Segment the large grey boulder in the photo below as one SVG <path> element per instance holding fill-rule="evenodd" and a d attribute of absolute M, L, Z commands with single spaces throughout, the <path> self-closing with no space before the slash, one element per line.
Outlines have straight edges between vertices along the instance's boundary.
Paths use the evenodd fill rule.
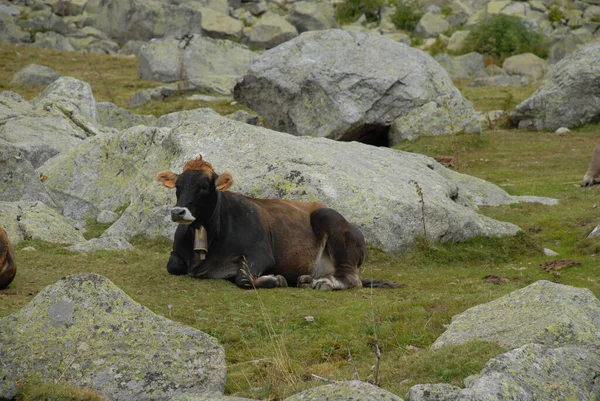
<path fill-rule="evenodd" d="M 17 20 L 17 24 L 23 29 L 27 31 L 52 31 L 64 35 L 69 32 L 69 28 L 67 24 L 63 19 L 56 15 L 48 8 L 37 9 L 26 13 L 25 18 L 21 18 Z"/>
<path fill-rule="evenodd" d="M 139 59 L 139 74 L 141 79 L 168 82 L 187 80 L 223 89 L 220 91 L 230 93 L 238 78 L 245 74 L 250 64 L 257 55 L 244 46 L 225 40 L 218 40 L 196 36 L 182 40 L 170 39 L 154 41 L 141 48 Z"/>
<path fill-rule="evenodd" d="M 14 76 L 11 82 L 12 85 L 25 85 L 44 86 L 50 84 L 61 76 L 51 68 L 46 66 L 35 64 L 28 64 L 28 65 L 19 70 Z"/>
<path fill-rule="evenodd" d="M 379 143 L 387 141 L 389 126 L 398 118 L 417 113 L 432 102 L 439 108 L 449 105 L 449 113 L 459 116 L 452 121 L 456 131 L 480 132 L 480 127 L 471 103 L 464 99 L 442 67 L 424 52 L 383 37 L 360 32 L 348 32 L 340 30 L 304 32 L 298 37 L 264 53 L 251 64 L 248 72 L 235 88 L 234 98 L 260 114 L 271 128 L 292 134 L 324 137 L 343 140 L 366 140 L 375 138 Z"/>
<path fill-rule="evenodd" d="M 81 221 L 87 218 L 95 218 L 102 210 L 113 210 L 131 202 L 138 186 L 145 188 L 152 180 L 157 170 L 168 166 L 165 155 L 160 155 L 165 152 L 160 146 L 169 132 L 164 129 L 137 126 L 122 132 L 116 132 L 88 139 L 75 149 L 71 149 L 50 160 L 37 170 L 48 177 L 44 183 L 53 198 L 61 207 L 65 216 Z"/>
<path fill-rule="evenodd" d="M 202 30 L 204 34 L 212 38 L 219 39 L 237 40 L 237 41 L 241 40 L 244 23 L 225 14 L 213 10 L 209 8 L 204 8 L 202 11 Z"/>
<path fill-rule="evenodd" d="M 600 346 L 600 302 L 589 289 L 577 288 L 545 281 L 538 281 L 533 284 L 488 303 L 476 306 L 452 318 L 451 326 L 433 343 L 432 348 L 438 348 L 448 345 L 460 345 L 472 340 L 492 341 L 506 348 L 515 348 L 528 343 L 538 343 L 553 347 L 572 345 L 587 345 Z"/>
<path fill-rule="evenodd" d="M 127 147 L 115 138 L 108 159 L 110 166 L 107 170 L 95 168 L 99 163 L 89 157 L 108 153 L 106 145 L 94 151 L 86 146 L 99 138 L 91 139 L 68 155 L 60 155 L 47 164 L 47 176 L 56 176 L 55 181 L 45 181 L 55 200 L 56 187 L 81 180 L 72 172 L 61 175 L 61 165 L 75 163 L 80 171 L 89 165 L 90 174 L 86 170 L 76 172 L 90 189 L 83 192 L 76 184 L 62 191 L 63 201 L 71 204 L 80 202 L 121 204 L 130 193 L 130 205 L 121 216 L 104 234 L 129 238 L 137 234 L 171 237 L 176 227 L 169 219 L 169 210 L 175 203 L 175 194 L 153 181 L 154 174 L 166 168 L 179 172 L 185 161 L 201 154 L 220 172 L 229 170 L 234 176 L 236 191 L 255 197 L 272 197 L 307 200 L 319 200 L 336 209 L 361 228 L 368 242 L 388 250 L 404 250 L 413 245 L 416 238 L 424 235 L 418 194 L 413 179 L 421 186 L 425 202 L 426 236 L 432 241 L 461 241 L 476 235 L 492 236 L 513 235 L 518 229 L 515 225 L 499 222 L 477 214 L 474 209 L 477 203 L 500 198 L 512 203 L 510 196 L 492 184 L 451 171 L 425 156 L 355 143 L 343 143 L 320 138 L 299 138 L 223 118 L 211 111 L 203 115 L 195 114 L 195 122 L 183 121 L 171 129 L 163 128 L 154 135 L 151 149 L 142 147 L 136 137 L 137 150 L 145 156 L 144 162 L 134 158 L 136 167 L 120 149 Z M 120 180 L 114 180 L 115 171 L 127 166 Z M 132 129 L 124 134 L 134 139 Z M 133 175 L 134 165 L 139 174 Z"/>
<path fill-rule="evenodd" d="M 518 55 L 512 56 L 505 59 L 502 67 L 508 74 L 526 76 L 534 80 L 540 80 L 545 74 L 548 68 L 548 63 L 543 59 L 531 53 L 524 53 Z"/>
<path fill-rule="evenodd" d="M 447 384 L 419 384 L 411 387 L 406 397 L 406 401 L 456 401 L 457 397 L 461 390 L 461 388 Z"/>
<path fill-rule="evenodd" d="M 245 41 L 251 48 L 258 49 L 270 49 L 295 37 L 298 36 L 298 32 L 294 26 L 276 13 L 268 12 L 261 17 L 251 28 L 247 28 L 244 32 L 245 37 Z"/>
<path fill-rule="evenodd" d="M 511 121 L 520 128 L 533 128 L 553 131 L 561 127 L 574 128 L 586 124 L 600 121 L 600 53 L 600 43 L 594 43 L 578 49 L 554 65 L 548 75 L 548 81 L 529 98 L 518 105 L 514 112 L 510 114 Z"/>
<path fill-rule="evenodd" d="M 44 89 L 36 98 L 31 101 L 34 107 L 42 108 L 59 100 L 63 100 L 68 101 L 74 104 L 82 114 L 90 118 L 95 121 L 99 121 L 96 108 L 96 102 L 90 85 L 83 81 L 70 77 L 60 77 Z"/>
<path fill-rule="evenodd" d="M 490 360 L 479 375 L 469 379 L 466 386 L 453 401 L 506 401 L 567 400 L 590 401 L 596 400 L 600 391 L 600 381 L 597 374 L 600 368 L 600 355 L 597 348 L 591 347 L 568 346 L 557 348 L 550 348 L 537 344 L 527 344 Z"/>
<path fill-rule="evenodd" d="M 436 37 L 450 29 L 450 25 L 446 19 L 442 15 L 430 12 L 426 12 L 421 18 L 414 31 L 415 35 L 428 38 L 432 37 Z"/>
<path fill-rule="evenodd" d="M 79 127 L 69 118 L 55 107 L 50 106 L 48 110 L 35 110 L 31 104 L 12 92 L 5 91 L 0 94 L 0 139 L 11 143 L 24 153 L 25 158 L 31 162 L 32 166 L 36 168 L 55 155 L 75 145 L 89 134 Z"/>
<path fill-rule="evenodd" d="M 337 28 L 337 24 L 335 16 L 335 10 L 332 4 L 328 2 L 299 1 L 292 4 L 287 19 L 297 30 L 300 33 L 307 31 L 317 30 L 321 30 Z"/>
<path fill-rule="evenodd" d="M 156 120 L 156 117 L 152 115 L 139 115 L 127 109 L 122 108 L 110 102 L 99 102 L 97 105 L 98 118 L 101 125 L 115 128 L 119 130 L 125 130 L 134 126 L 141 125 L 151 126 L 155 124 Z"/>
<path fill-rule="evenodd" d="M 351 381 L 341 382 L 314 387 L 305 391 L 287 398 L 283 401 L 321 401 L 323 400 L 334 401 L 402 401 L 401 398 L 389 392 L 371 384 L 356 380 Z"/>
<path fill-rule="evenodd" d="M 475 76 L 483 74 L 485 68 L 482 55 L 476 52 L 473 52 L 459 56 L 451 56 L 445 53 L 441 53 L 434 56 L 434 58 L 448 73 L 453 80 L 460 79 L 466 79 L 475 77 Z"/>
<path fill-rule="evenodd" d="M 81 231 L 76 228 L 73 223 L 63 216 L 58 210 L 51 208 L 40 202 L 0 202 L 0 224 L 7 232 L 9 237 L 13 243 L 17 243 L 23 240 L 40 240 L 54 243 L 69 244 L 79 243 L 85 241 Z"/>
<path fill-rule="evenodd" d="M 0 139 L 0 201 L 12 202 L 19 201 L 41 201 L 52 207 L 54 204 L 41 181 L 39 175 L 20 149 L 10 143 Z"/>
<path fill-rule="evenodd" d="M 14 21 L 13 17 L 5 13 L 0 13 L 0 42 L 5 43 L 11 43 L 16 44 L 23 43 L 31 41 L 31 37 L 29 33 L 22 31 L 18 25 Z"/>
<path fill-rule="evenodd" d="M 49 49 L 65 51 L 74 51 L 75 49 L 71 43 L 68 38 L 61 34 L 51 31 L 45 32 L 39 32 L 35 34 L 35 38 L 33 46 L 39 47 L 45 49 Z"/>
<path fill-rule="evenodd" d="M 90 136 L 96 135 L 102 131 L 97 123 L 97 113 L 94 99 L 89 84 L 69 77 L 61 77 L 45 88 L 39 96 L 30 102 L 25 101 L 17 95 L 5 91 L 0 94 L 0 126 L 0 139 L 10 142 L 22 151 L 31 164 L 36 168 L 55 155 L 70 148 Z"/>
<path fill-rule="evenodd" d="M 154 400 L 165 400 L 183 393 L 222 393 L 226 374 L 224 351 L 214 338 L 202 332 L 159 316 L 133 300 L 106 278 L 95 274 L 79 274 L 64 278 L 43 290 L 24 308 L 0 320 L 0 389 L 6 389 L 12 383 L 34 376 L 45 382 L 65 382 L 94 390 L 109 400 L 123 401 L 135 399 Z M 16 394 L 9 392 L 0 393 L 1 399 L 12 399 Z"/>
<path fill-rule="evenodd" d="M 147 41 L 154 38 L 173 37 L 181 37 L 193 34 L 201 34 L 202 28 L 202 15 L 200 11 L 183 5 L 170 4 L 166 2 L 153 0 L 89 0 L 84 10 L 93 15 L 92 26 L 107 34 L 111 38 L 123 44 L 129 40 L 142 40 Z"/>
<path fill-rule="evenodd" d="M 108 38 L 106 34 L 97 29 L 90 26 L 86 26 L 71 33 L 68 40 L 75 50 L 103 54 L 112 54 L 119 51 L 119 44 Z"/>

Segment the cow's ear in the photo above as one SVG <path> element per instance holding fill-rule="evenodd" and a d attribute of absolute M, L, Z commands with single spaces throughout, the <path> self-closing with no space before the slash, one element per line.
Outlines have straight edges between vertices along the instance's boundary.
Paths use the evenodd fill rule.
<path fill-rule="evenodd" d="M 233 184 L 233 178 L 231 174 L 226 172 L 227 173 L 223 173 L 217 178 L 216 183 L 217 189 L 223 191 L 228 190 Z"/>
<path fill-rule="evenodd" d="M 157 174 L 156 179 L 156 181 L 161 182 L 165 187 L 170 188 L 174 188 L 178 177 L 178 175 L 172 172 L 167 170 L 168 171 L 163 171 Z"/>

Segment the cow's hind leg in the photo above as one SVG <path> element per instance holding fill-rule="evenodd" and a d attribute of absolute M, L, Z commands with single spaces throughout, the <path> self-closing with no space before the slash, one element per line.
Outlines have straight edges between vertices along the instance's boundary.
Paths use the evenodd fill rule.
<path fill-rule="evenodd" d="M 310 286 L 315 289 L 324 290 L 336 290 L 363 287 L 359 275 L 359 269 L 362 264 L 366 250 L 366 245 L 362 233 L 345 219 L 342 215 L 332 209 L 324 208 L 316 211 L 311 215 L 311 224 L 315 235 L 322 245 L 322 252 L 313 272 Z M 298 279 L 298 286 L 302 286 L 308 279 L 303 276 Z"/>

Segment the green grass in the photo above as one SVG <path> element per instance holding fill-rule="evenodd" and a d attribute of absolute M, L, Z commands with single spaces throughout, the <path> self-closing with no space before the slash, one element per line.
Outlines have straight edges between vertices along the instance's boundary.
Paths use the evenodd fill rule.
<path fill-rule="evenodd" d="M 585 236 L 600 220 L 597 207 L 600 186 L 582 189 L 576 185 L 582 178 L 595 143 L 600 137 L 600 126 L 588 126 L 560 138 L 554 134 L 511 130 L 486 131 L 483 135 L 463 135 L 440 137 L 426 137 L 399 145 L 399 149 L 431 155 L 449 155 L 458 160 L 456 170 L 494 182 L 512 194 L 557 197 L 561 205 L 518 204 L 493 208 L 479 208 L 483 214 L 519 225 L 524 231 L 514 238 L 475 238 L 460 244 L 425 244 L 421 241 L 414 250 L 400 255 L 369 248 L 362 277 L 397 281 L 406 285 L 400 288 L 373 290 L 374 322 L 371 310 L 371 291 L 367 289 L 329 293 L 291 288 L 270 290 L 244 291 L 225 281 L 205 281 L 168 275 L 165 268 L 170 249 L 169 241 L 134 239 L 135 250 L 98 252 L 87 255 L 70 252 L 58 245 L 36 242 L 22 242 L 17 247 L 18 274 L 6 293 L 0 297 L 0 316 L 5 316 L 27 304 L 38 291 L 66 275 L 81 272 L 93 272 L 107 276 L 134 299 L 157 313 L 215 336 L 226 349 L 228 369 L 226 393 L 236 396 L 264 399 L 280 399 L 308 387 L 323 384 L 312 379 L 312 374 L 332 379 L 352 379 L 354 368 L 347 358 L 350 351 L 360 378 L 367 379 L 375 362 L 374 339 L 376 333 L 382 352 L 380 386 L 403 397 L 414 384 L 443 382 L 461 386 L 465 377 L 479 371 L 488 359 L 504 351 L 495 344 L 480 342 L 433 351 L 428 348 L 444 330 L 453 316 L 471 307 L 494 299 L 542 279 L 588 288 L 600 296 L 599 240 L 586 240 Z M 97 80 L 84 61 L 70 65 L 70 60 L 96 56 L 45 51 L 2 45 L 0 49 L 0 85 L 31 98 L 40 88 L 12 88 L 8 83 L 14 72 L 28 62 L 43 63 L 91 82 L 98 100 L 107 100 L 105 87 L 110 88 L 112 96 L 125 102 L 135 89 L 149 85 L 136 79 L 136 60 L 98 56 L 95 67 L 106 80 Z M 459 82 L 459 87 L 477 110 L 510 109 L 534 91 L 536 87 L 502 88 L 469 88 Z M 543 272 L 538 266 L 548 259 L 539 250 L 545 246 L 559 252 L 559 258 L 579 260 L 583 263 L 555 274 Z M 156 113 L 186 106 L 181 99 L 173 98 Z M 481 279 L 490 274 L 508 278 L 508 283 L 498 286 Z M 98 236 L 106 228 L 89 221 L 87 237 Z M 34 246 L 38 252 L 22 251 L 25 246 Z M 305 316 L 313 316 L 314 322 L 305 321 Z M 279 375 L 282 366 L 287 374 Z"/>
<path fill-rule="evenodd" d="M 139 90 L 157 87 L 166 84 L 161 82 L 147 81 L 141 81 L 138 76 L 138 59 L 130 57 L 88 54 L 77 52 L 65 52 L 5 44 L 0 44 L 0 90 L 10 90 L 18 93 L 28 100 L 38 95 L 42 88 L 35 86 L 14 85 L 10 83 L 15 73 L 28 64 L 33 63 L 45 65 L 52 68 L 61 75 L 74 77 L 89 83 L 92 87 L 95 98 L 98 102 L 109 101 L 126 108 L 130 97 Z M 229 114 L 237 110 L 248 110 L 244 105 L 231 105 L 231 100 L 224 100 L 217 102 L 192 101 L 185 99 L 193 94 L 187 93 L 179 96 L 175 96 L 164 101 L 150 101 L 144 105 L 129 109 L 139 114 L 153 114 L 157 117 L 173 112 L 203 107 L 209 107 L 223 115 Z"/>

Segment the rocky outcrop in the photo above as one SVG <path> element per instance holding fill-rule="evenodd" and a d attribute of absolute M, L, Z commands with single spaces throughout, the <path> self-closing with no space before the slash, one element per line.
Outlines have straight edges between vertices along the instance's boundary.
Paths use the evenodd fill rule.
<path fill-rule="evenodd" d="M 219 39 L 226 39 L 239 41 L 242 37 L 242 31 L 244 27 L 243 22 L 208 8 L 204 8 L 202 11 L 202 30 L 204 34 L 212 38 Z"/>
<path fill-rule="evenodd" d="M 299 35 L 295 27 L 278 14 L 269 12 L 262 16 L 253 26 L 246 29 L 244 33 L 245 38 L 244 42 L 248 44 L 251 48 L 258 49 L 270 49 Z"/>
<path fill-rule="evenodd" d="M 10 143 L 0 139 L 0 201 L 12 202 L 19 201 L 41 201 L 50 206 L 54 204 L 41 181 L 39 175 L 24 154 L 20 150 Z"/>
<path fill-rule="evenodd" d="M 450 27 L 450 25 L 447 21 L 442 15 L 431 12 L 426 12 L 421 18 L 414 31 L 415 35 L 428 38 L 431 37 L 436 37 L 441 34 L 447 31 Z"/>
<path fill-rule="evenodd" d="M 45 86 L 51 84 L 61 76 L 51 68 L 46 66 L 35 64 L 28 64 L 16 73 L 11 82 L 12 85 L 24 85 Z"/>
<path fill-rule="evenodd" d="M 101 102 L 97 104 L 97 108 L 99 123 L 104 126 L 111 127 L 121 130 L 125 130 L 134 126 L 141 125 L 152 126 L 156 121 L 156 117 L 152 115 L 141 115 L 134 113 L 127 109 L 122 108 L 110 102 Z"/>
<path fill-rule="evenodd" d="M 247 105 L 264 118 L 268 126 L 280 131 L 296 135 L 308 135 L 335 139 L 373 141 L 378 143 L 387 142 L 389 127 L 396 119 L 419 113 L 419 109 L 433 105 L 438 108 L 449 106 L 448 112 L 457 116 L 453 122 L 455 131 L 480 132 L 477 116 L 471 105 L 453 85 L 448 75 L 431 57 L 421 51 L 382 37 L 358 32 L 346 32 L 339 29 L 304 33 L 297 38 L 264 53 L 252 63 L 248 72 L 236 86 L 234 92 L 235 99 Z M 377 59 L 377 68 L 373 67 L 373 61 Z"/>
<path fill-rule="evenodd" d="M 51 104 L 60 100 L 69 101 L 75 105 L 81 114 L 90 118 L 95 121 L 99 121 L 96 108 L 96 103 L 91 86 L 87 83 L 71 77 L 60 77 L 42 91 L 32 102 L 33 107 L 44 108 Z"/>
<path fill-rule="evenodd" d="M 133 247 L 126 239 L 119 237 L 105 237 L 103 238 L 96 238 L 70 246 L 71 247 L 66 248 L 71 251 L 78 252 L 86 253 L 95 252 L 101 250 L 116 250 L 116 251 L 133 249 Z"/>
<path fill-rule="evenodd" d="M 456 401 L 457 397 L 461 390 L 461 388 L 447 384 L 421 384 L 411 387 L 407 395 L 406 401 Z"/>
<path fill-rule="evenodd" d="M 553 347 L 576 345 L 581 346 L 600 346 L 600 302 L 590 290 L 557 284 L 547 281 L 539 281 L 529 286 L 488 303 L 476 306 L 454 317 L 449 327 L 436 341 L 431 347 L 436 348 L 448 345 L 460 345 L 472 340 L 492 341 L 506 348 L 515 348 L 530 343 L 538 343 Z"/>
<path fill-rule="evenodd" d="M 447 71 L 449 76 L 454 80 L 459 79 L 467 79 L 475 77 L 484 73 L 485 69 L 482 55 L 474 52 L 463 55 L 454 57 L 444 53 L 440 53 L 433 58 Z"/>
<path fill-rule="evenodd" d="M 335 16 L 335 10 L 331 3 L 325 2 L 298 1 L 292 4 L 287 20 L 296 28 L 299 33 L 316 30 L 321 30 L 337 28 L 337 24 Z"/>
<path fill-rule="evenodd" d="M 91 138 L 83 143 L 77 148 L 66 152 L 52 159 L 39 168 L 40 172 L 48 177 L 45 184 L 51 195 L 60 206 L 66 216 L 79 220 L 94 218 L 103 210 L 113 210 L 131 201 L 132 194 L 138 186 L 146 187 L 152 180 L 157 170 L 168 165 L 160 155 L 160 146 L 169 132 L 162 129 L 137 126 L 123 132 Z M 153 152 L 155 146 L 159 149 Z"/>
<path fill-rule="evenodd" d="M 369 383 L 353 380 L 354 381 L 341 382 L 315 387 L 287 398 L 283 401 L 320 401 L 324 400 L 333 401 L 402 401 L 401 398 L 391 393 Z"/>
<path fill-rule="evenodd" d="M 182 40 L 168 39 L 151 42 L 141 49 L 139 57 L 140 61 L 139 72 L 141 79 L 168 82 L 187 80 L 215 87 L 222 88 L 219 92 L 224 93 L 229 93 L 239 77 L 246 73 L 248 67 L 256 55 L 246 47 L 229 41 L 211 39 L 195 36 Z"/>
<path fill-rule="evenodd" d="M 89 136 L 97 132 L 96 124 L 88 117 L 83 115 L 78 107 L 70 99 L 80 99 L 82 108 L 86 111 L 86 103 L 83 95 L 77 92 L 65 92 L 61 94 L 49 90 L 53 83 L 43 91 L 49 96 L 41 95 L 31 103 L 26 101 L 18 95 L 7 91 L 0 93 L 0 139 L 11 143 L 21 151 L 26 159 L 36 168 L 55 155 L 74 146 Z M 52 99 L 54 95 L 58 96 L 56 101 Z M 34 108 L 32 103 L 38 106 Z"/>
<path fill-rule="evenodd" d="M 40 240 L 54 243 L 71 244 L 82 242 L 85 240 L 80 230 L 75 227 L 73 223 L 66 218 L 58 211 L 45 205 L 41 202 L 0 202 L 0 226 L 4 228 L 7 232 L 9 237 L 13 243 L 17 243 L 23 240 Z"/>
<path fill-rule="evenodd" d="M 502 67 L 509 75 L 519 75 L 528 77 L 532 80 L 540 80 L 545 74 L 548 68 L 547 63 L 545 60 L 531 53 L 526 53 L 506 58 Z"/>
<path fill-rule="evenodd" d="M 130 236 L 141 233 L 151 236 L 171 236 L 175 228 L 169 218 L 169 211 L 175 201 L 173 192 L 164 190 L 152 181 L 152 174 L 163 169 L 166 162 L 176 171 L 189 159 L 201 153 L 220 171 L 226 170 L 233 173 L 237 191 L 256 197 L 278 197 L 307 200 L 318 199 L 338 210 L 361 228 L 369 242 L 388 250 L 400 250 L 412 246 L 415 237 L 424 235 L 416 188 L 410 180 L 419 181 L 424 193 L 427 234 L 432 241 L 460 241 L 475 235 L 511 235 L 518 229 L 510 224 L 500 223 L 476 214 L 472 208 L 476 201 L 470 196 L 475 193 L 504 192 L 489 183 L 449 171 L 428 157 L 354 143 L 342 143 L 321 139 L 298 138 L 226 119 L 213 113 L 195 115 L 196 122 L 187 121 L 177 125 L 158 143 L 159 135 L 155 135 L 154 150 L 146 154 L 146 160 L 155 159 L 157 163 L 153 170 L 150 163 L 139 170 L 145 169 L 144 178 L 138 177 L 129 181 L 136 190 L 130 205 L 118 221 L 109 228 L 104 235 Z M 96 170 L 95 175 L 85 179 L 94 187 L 110 184 L 110 171 L 105 176 Z M 92 152 L 71 153 L 76 164 L 91 164 L 77 162 Z M 86 195 L 79 190 L 68 194 L 68 199 L 86 199 Z M 72 181 L 71 176 L 57 176 L 57 183 Z M 62 156 L 54 159 L 56 168 L 65 162 Z M 112 159 L 115 166 L 125 163 Z M 112 145 L 117 149 L 123 148 L 116 142 Z M 354 166 L 358 163 L 362 167 L 357 170 Z M 119 194 L 132 190 L 128 187 Z M 471 178 L 473 183 L 464 185 Z M 104 197 L 102 203 L 111 199 Z"/>
<path fill-rule="evenodd" d="M 548 76 L 548 81 L 529 98 L 518 105 L 514 112 L 510 114 L 511 121 L 520 128 L 534 128 L 540 130 L 549 130 L 553 131 L 561 127 L 575 128 L 588 123 L 600 122 L 600 74 L 600 43 L 595 43 L 580 48 L 554 65 Z"/>
<path fill-rule="evenodd" d="M 600 364 L 600 356 L 596 349 L 576 346 L 568 346 L 556 348 L 548 348 L 539 344 L 528 344 L 492 359 L 486 365 L 480 374 L 466 381 L 467 387 L 459 393 L 455 401 L 479 401 L 496 400 L 501 401 L 544 400 L 570 400 L 591 401 L 596 399 L 600 391 L 600 381 L 597 375 Z"/>
<path fill-rule="evenodd" d="M 15 44 L 29 42 L 31 41 L 31 36 L 27 33 L 22 31 L 19 27 L 14 21 L 13 17 L 5 13 L 0 12 L 0 41 L 6 43 L 11 43 Z"/>
<path fill-rule="evenodd" d="M 0 320 L 0 336 L 2 344 L 0 348 L 0 399 L 11 399 L 15 398 L 14 383 L 34 375 L 41 380 L 54 383 L 58 380 L 94 390 L 111 401 L 122 401 L 134 399 L 163 400 L 186 393 L 209 394 L 223 392 L 226 372 L 224 351 L 214 338 L 202 332 L 159 316 L 134 301 L 107 279 L 95 274 L 80 274 L 67 277 L 44 289 L 24 308 Z"/>
<path fill-rule="evenodd" d="M 89 0 L 85 8 L 86 12 L 95 16 L 92 20 L 93 26 L 119 42 L 124 43 L 130 40 L 141 40 L 148 41 L 154 38 L 181 37 L 194 34 L 202 34 L 202 15 L 200 11 L 184 5 L 177 5 L 155 0 Z"/>

